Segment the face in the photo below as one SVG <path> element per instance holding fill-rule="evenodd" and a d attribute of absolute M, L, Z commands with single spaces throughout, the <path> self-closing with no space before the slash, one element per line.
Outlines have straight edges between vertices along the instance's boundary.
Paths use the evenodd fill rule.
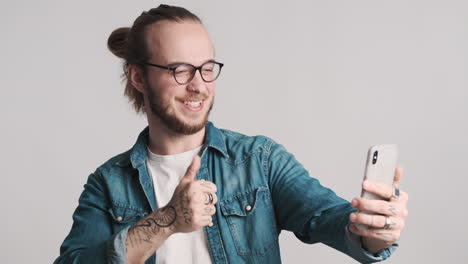
<path fill-rule="evenodd" d="M 203 81 L 198 70 L 190 83 L 181 85 L 176 82 L 171 71 L 147 66 L 147 73 L 144 83 L 146 90 L 146 105 L 155 121 L 175 133 L 188 135 L 193 134 L 203 129 L 208 119 L 209 113 L 213 106 L 215 86 L 214 82 L 207 83 Z M 211 39 L 203 26 L 199 23 L 190 21 L 177 23 L 164 21 L 151 25 L 147 33 L 147 46 L 150 52 L 150 58 L 148 62 L 166 66 L 181 63 L 188 63 L 200 67 L 204 62 L 215 59 Z"/>

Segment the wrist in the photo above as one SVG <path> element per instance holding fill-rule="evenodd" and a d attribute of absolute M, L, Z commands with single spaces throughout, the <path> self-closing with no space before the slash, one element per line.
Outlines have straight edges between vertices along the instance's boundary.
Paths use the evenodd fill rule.
<path fill-rule="evenodd" d="M 363 249 L 375 255 L 377 255 L 383 250 L 387 247 L 385 243 L 379 243 L 379 241 L 373 240 L 373 239 L 361 236 L 361 245 Z"/>
<path fill-rule="evenodd" d="M 177 214 L 175 207 L 169 204 L 165 206 L 161 208 L 160 208 L 152 213 L 152 217 L 160 232 L 163 236 L 166 239 L 175 233 L 177 233 L 175 226 L 176 226 Z"/>

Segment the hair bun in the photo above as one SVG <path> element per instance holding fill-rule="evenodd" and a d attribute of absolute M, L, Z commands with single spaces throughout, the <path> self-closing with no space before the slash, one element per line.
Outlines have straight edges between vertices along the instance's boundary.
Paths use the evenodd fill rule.
<path fill-rule="evenodd" d="M 115 29 L 110 35 L 107 42 L 108 49 L 116 56 L 123 59 L 126 59 L 127 39 L 128 34 L 131 28 L 127 27 L 120 27 L 122 28 Z"/>

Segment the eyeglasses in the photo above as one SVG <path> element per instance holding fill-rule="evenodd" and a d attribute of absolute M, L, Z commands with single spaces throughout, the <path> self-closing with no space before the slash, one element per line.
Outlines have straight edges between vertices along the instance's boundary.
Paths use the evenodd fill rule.
<path fill-rule="evenodd" d="M 144 64 L 155 67 L 172 71 L 175 80 L 178 84 L 183 85 L 189 83 L 194 77 L 197 70 L 199 71 L 202 79 L 206 82 L 212 82 L 216 80 L 220 74 L 222 68 L 225 64 L 214 61 L 209 61 L 202 64 L 201 66 L 197 67 L 191 64 L 184 63 L 182 64 L 178 64 L 174 66 L 164 66 L 145 62 Z"/>

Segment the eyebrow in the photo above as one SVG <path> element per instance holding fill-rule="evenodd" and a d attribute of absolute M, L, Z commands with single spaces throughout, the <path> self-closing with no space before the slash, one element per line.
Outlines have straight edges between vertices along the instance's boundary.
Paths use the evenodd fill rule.
<path fill-rule="evenodd" d="M 192 64 L 185 62 L 181 62 L 175 61 L 177 62 L 173 62 L 166 65 L 169 67 L 173 67 L 183 64 L 187 64 L 192 65 Z M 209 59 L 205 61 L 200 65 L 207 63 L 208 62 L 217 62 L 213 59 Z"/>

